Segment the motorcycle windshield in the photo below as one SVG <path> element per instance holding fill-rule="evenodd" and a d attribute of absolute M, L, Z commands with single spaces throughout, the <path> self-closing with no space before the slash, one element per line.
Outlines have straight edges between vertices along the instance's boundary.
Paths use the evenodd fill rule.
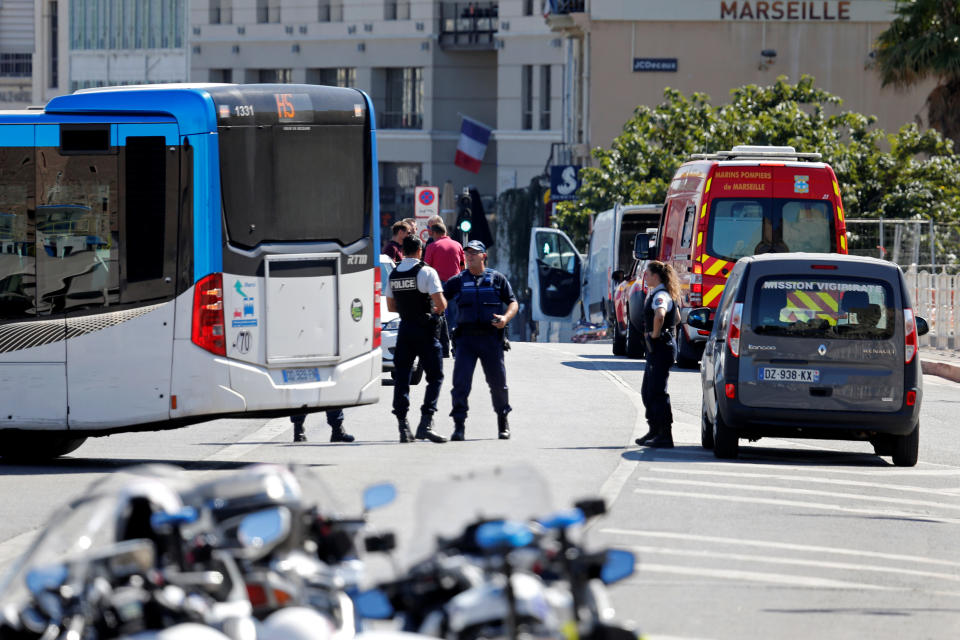
<path fill-rule="evenodd" d="M 526 465 L 515 465 L 476 470 L 446 478 L 426 480 L 422 483 L 416 501 L 416 532 L 409 546 L 409 561 L 413 564 L 432 554 L 443 542 L 459 537 L 472 525 L 491 520 L 530 520 L 546 515 L 553 510 L 551 495 L 546 481 L 533 467 Z"/>

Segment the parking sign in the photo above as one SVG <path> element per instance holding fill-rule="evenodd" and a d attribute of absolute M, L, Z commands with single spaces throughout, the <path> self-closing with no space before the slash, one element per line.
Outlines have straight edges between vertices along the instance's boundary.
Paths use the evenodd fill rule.
<path fill-rule="evenodd" d="M 439 215 L 439 188 L 431 186 L 419 186 L 415 188 L 415 216 L 417 223 L 418 235 L 424 242 L 427 237 L 427 222 L 431 216 Z"/>

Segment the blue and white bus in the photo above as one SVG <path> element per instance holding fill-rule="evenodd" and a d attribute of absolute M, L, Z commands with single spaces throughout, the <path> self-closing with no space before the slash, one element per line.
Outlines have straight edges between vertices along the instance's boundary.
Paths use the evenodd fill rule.
<path fill-rule="evenodd" d="M 0 251 L 0 456 L 51 457 L 73 451 L 87 437 L 127 431 L 168 429 L 220 417 L 273 417 L 377 402 L 381 376 L 378 183 L 374 115 L 370 98 L 358 90 L 308 85 L 160 85 L 90 90 L 52 99 L 42 110 L 0 111 L 0 209 L 4 250 Z"/>

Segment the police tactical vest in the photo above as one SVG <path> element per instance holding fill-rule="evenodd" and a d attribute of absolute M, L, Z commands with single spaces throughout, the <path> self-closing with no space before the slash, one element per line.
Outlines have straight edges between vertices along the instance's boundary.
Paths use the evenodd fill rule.
<path fill-rule="evenodd" d="M 644 304 L 644 314 L 645 332 L 653 332 L 654 312 L 653 304 L 654 296 L 654 292 L 650 291 L 647 295 Z M 663 333 L 672 332 L 679 320 L 679 314 L 676 302 L 674 300 L 671 310 L 667 312 L 662 329 Z M 664 288 L 662 291 L 667 292 Z"/>
<path fill-rule="evenodd" d="M 407 271 L 400 272 L 397 268 L 393 270 L 389 276 L 391 293 L 396 303 L 401 322 L 410 322 L 420 325 L 428 323 L 431 319 L 431 299 L 429 294 L 419 291 L 417 283 L 419 273 L 426 264 L 420 262 Z"/>
<path fill-rule="evenodd" d="M 495 330 L 491 325 L 494 314 L 502 313 L 502 303 L 493 282 L 493 271 L 486 268 L 478 284 L 474 275 L 467 270 L 460 274 L 462 286 L 458 301 L 458 326 L 488 327 Z"/>

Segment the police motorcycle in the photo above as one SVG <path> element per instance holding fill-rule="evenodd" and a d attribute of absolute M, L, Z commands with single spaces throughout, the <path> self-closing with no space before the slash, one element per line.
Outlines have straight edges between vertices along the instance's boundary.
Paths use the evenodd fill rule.
<path fill-rule="evenodd" d="M 315 474 L 306 468 L 275 465 L 255 465 L 192 488 L 182 496 L 188 507 L 180 511 L 155 515 L 153 525 L 162 532 L 175 530 L 184 547 L 184 555 L 193 570 L 205 569 L 217 554 L 228 554 L 240 571 L 255 621 L 257 640 L 310 638 L 344 640 L 354 637 L 359 625 L 349 593 L 356 590 L 363 575 L 363 563 L 358 554 L 356 541 L 366 525 L 366 512 L 394 501 L 395 489 L 390 483 L 369 487 L 364 493 L 363 515 L 359 517 L 341 517 L 332 494 Z"/>
<path fill-rule="evenodd" d="M 132 640 L 229 640 L 232 621 L 250 616 L 249 605 L 224 611 L 210 591 L 221 590 L 237 595 L 239 575 L 217 572 L 186 573 L 175 570 L 177 547 L 151 529 L 149 520 L 153 513 L 179 510 L 183 506 L 164 471 L 155 475 L 118 472 L 104 481 L 94 484 L 84 496 L 58 509 L 30 547 L 0 581 L 0 636 L 5 640 L 105 640 L 122 638 Z M 239 633 L 233 639 L 246 640 Z"/>
<path fill-rule="evenodd" d="M 632 553 L 613 549 L 588 553 L 576 537 L 586 520 L 603 513 L 602 500 L 581 501 L 576 509 L 552 512 L 546 484 L 533 468 L 520 466 L 493 469 L 439 482 L 425 483 L 418 499 L 417 518 L 420 528 L 411 546 L 411 554 L 418 558 L 401 577 L 360 594 L 354 599 L 362 616 L 377 619 L 399 616 L 404 631 L 453 640 L 474 640 L 478 638 L 589 638 L 599 640 L 636 640 L 636 632 L 613 622 L 614 612 L 603 587 L 633 574 L 635 560 Z M 537 521 L 536 514 L 549 514 Z"/>

